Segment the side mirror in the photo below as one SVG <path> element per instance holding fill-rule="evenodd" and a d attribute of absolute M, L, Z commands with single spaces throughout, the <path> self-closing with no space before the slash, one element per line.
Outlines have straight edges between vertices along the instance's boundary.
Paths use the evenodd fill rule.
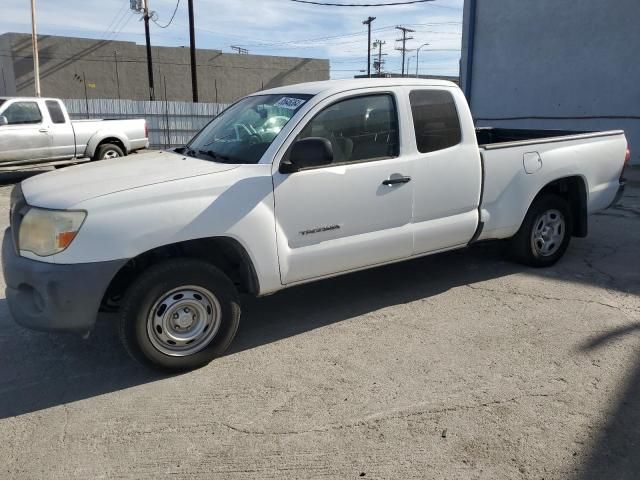
<path fill-rule="evenodd" d="M 296 141 L 293 145 L 289 157 L 289 162 L 280 164 L 280 173 L 292 173 L 304 168 L 316 167 L 331 164 L 333 160 L 333 152 L 331 143 L 328 139 L 319 137 L 310 137 Z"/>
<path fill-rule="evenodd" d="M 8 125 L 8 119 L 4 116 L 0 116 L 0 126 Z"/>

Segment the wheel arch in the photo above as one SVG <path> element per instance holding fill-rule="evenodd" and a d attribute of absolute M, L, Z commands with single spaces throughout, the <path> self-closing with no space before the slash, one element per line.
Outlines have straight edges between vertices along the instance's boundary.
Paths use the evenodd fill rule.
<path fill-rule="evenodd" d="M 215 265 L 227 275 L 235 285 L 239 292 L 254 295 L 258 295 L 260 291 L 259 279 L 250 255 L 244 246 L 236 239 L 225 236 L 219 236 L 183 241 L 165 245 L 144 252 L 131 259 L 116 273 L 106 290 L 101 303 L 102 310 L 110 309 L 109 305 L 121 297 L 140 274 L 151 266 L 168 259 L 181 257 L 202 260 Z"/>
<path fill-rule="evenodd" d="M 97 132 L 89 141 L 86 148 L 85 155 L 87 157 L 93 158 L 100 146 L 110 143 L 116 145 L 122 149 L 124 155 L 127 155 L 130 150 L 130 145 L 129 141 L 121 136 L 110 134 L 103 135 Z"/>
<path fill-rule="evenodd" d="M 585 179 L 579 175 L 572 175 L 550 181 L 539 190 L 530 203 L 527 212 L 536 201 L 538 199 L 546 194 L 552 193 L 560 196 L 566 200 L 569 206 L 572 218 L 572 236 L 579 237 L 586 237 L 588 232 L 588 204 L 587 187 Z"/>

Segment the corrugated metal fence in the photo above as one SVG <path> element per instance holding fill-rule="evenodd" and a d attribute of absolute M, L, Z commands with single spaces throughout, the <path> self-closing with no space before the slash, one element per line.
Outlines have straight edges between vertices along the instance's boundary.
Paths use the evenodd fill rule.
<path fill-rule="evenodd" d="M 166 148 L 185 144 L 207 123 L 226 108 L 229 104 L 179 102 L 171 101 L 146 101 L 107 99 L 67 99 L 63 101 L 67 108 L 72 119 L 96 119 L 101 118 L 118 119 L 145 118 L 149 128 L 150 146 L 154 148 Z"/>

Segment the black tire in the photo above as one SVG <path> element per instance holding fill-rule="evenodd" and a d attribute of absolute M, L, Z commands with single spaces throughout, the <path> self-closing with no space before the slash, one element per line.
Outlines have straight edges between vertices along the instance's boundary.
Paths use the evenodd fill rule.
<path fill-rule="evenodd" d="M 123 150 L 117 145 L 109 143 L 106 143 L 99 146 L 94 155 L 93 160 L 101 160 L 121 157 L 125 156 Z"/>
<path fill-rule="evenodd" d="M 569 244 L 571 238 L 573 221 L 570 209 L 565 199 L 555 194 L 545 194 L 534 200 L 530 207 L 519 230 L 510 242 L 510 251 L 513 258 L 523 264 L 538 268 L 551 266 L 557 262 L 564 254 Z M 540 239 L 537 243 L 534 239 L 534 230 L 544 224 L 543 214 L 550 214 L 558 218 L 563 226 L 563 235 L 561 241 L 549 241 L 545 247 L 551 248 L 547 254 L 542 253 L 540 245 L 546 243 Z M 556 212 L 560 213 L 561 219 Z"/>
<path fill-rule="evenodd" d="M 123 300 L 119 324 L 119 336 L 128 353 L 136 360 L 149 367 L 166 371 L 185 371 L 202 367 L 225 352 L 236 335 L 240 318 L 240 305 L 237 290 L 225 274 L 216 267 L 206 262 L 187 258 L 178 258 L 164 261 L 151 267 L 140 275 L 128 289 Z M 172 340 L 163 341 L 154 331 L 154 320 L 162 318 L 166 321 L 165 317 L 177 318 L 176 314 L 170 315 L 164 300 L 172 301 L 180 295 L 171 296 L 174 291 L 188 291 L 192 287 L 214 295 L 216 304 L 214 311 L 217 312 L 213 337 L 196 352 L 188 354 L 181 352 L 168 354 L 158 348 L 189 348 L 188 344 L 177 346 L 165 345 Z M 176 305 L 182 305 L 190 300 L 185 297 L 177 301 Z M 165 336 L 170 334 L 170 328 L 166 327 Z M 188 310 L 177 306 L 179 312 Z M 167 314 L 160 315 L 161 311 Z"/>

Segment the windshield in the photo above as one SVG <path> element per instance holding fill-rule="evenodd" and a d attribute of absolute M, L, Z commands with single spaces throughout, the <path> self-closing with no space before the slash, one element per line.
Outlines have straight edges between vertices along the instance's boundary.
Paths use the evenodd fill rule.
<path fill-rule="evenodd" d="M 246 97 L 230 107 L 212 121 L 192 139 L 185 150 L 186 154 L 200 158 L 227 163 L 239 163 L 250 164 L 257 163 L 269 146 L 292 117 L 307 101 L 312 95 L 278 94 L 276 95 L 263 95 Z"/>

